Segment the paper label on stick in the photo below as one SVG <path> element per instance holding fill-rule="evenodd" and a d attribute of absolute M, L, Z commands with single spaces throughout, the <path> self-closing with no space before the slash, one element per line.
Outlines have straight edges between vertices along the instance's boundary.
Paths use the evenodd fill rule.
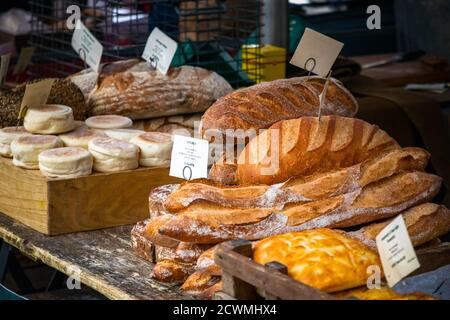
<path fill-rule="evenodd" d="M 25 115 L 27 108 L 39 107 L 46 104 L 51 91 L 52 86 L 54 82 L 54 79 L 47 79 L 38 82 L 26 85 L 25 91 L 20 108 L 19 115 L 19 119 L 22 119 Z"/>
<path fill-rule="evenodd" d="M 339 54 L 343 48 L 344 44 L 309 28 L 306 28 L 297 48 L 290 62 L 290 63 L 320 76 L 326 77 Z"/>
<path fill-rule="evenodd" d="M 175 54 L 178 46 L 177 42 L 172 39 L 156 27 L 155 27 L 151 33 L 146 43 L 143 54 L 142 53 L 142 58 L 152 64 L 157 70 L 163 74 L 167 74 L 168 71 Z"/>
<path fill-rule="evenodd" d="M 386 279 L 390 287 L 392 287 L 409 274 L 420 267 L 420 265 L 408 233 L 403 217 L 400 215 L 396 218 L 378 234 L 376 238 L 376 242 Z"/>
<path fill-rule="evenodd" d="M 82 60 L 91 68 L 96 72 L 99 72 L 101 60 L 103 52 L 103 47 L 101 44 L 94 36 L 84 25 L 80 20 L 77 20 L 76 26 L 73 34 L 71 43 L 73 48 L 79 55 Z"/>
<path fill-rule="evenodd" d="M 24 72 L 30 63 L 33 55 L 35 51 L 35 47 L 23 47 L 20 52 L 17 62 L 13 71 L 13 74 L 16 75 Z"/>
<path fill-rule="evenodd" d="M 6 54 L 1 56 L 0 71 L 0 87 L 3 86 L 4 82 L 5 82 L 9 67 L 11 54 Z"/>
<path fill-rule="evenodd" d="M 173 146 L 171 158 L 170 172 L 169 175 L 175 177 L 182 178 L 186 180 L 190 180 L 200 178 L 207 178 L 207 172 L 209 149 L 209 144 L 207 140 L 199 139 L 178 135 L 174 135 L 173 140 Z"/>

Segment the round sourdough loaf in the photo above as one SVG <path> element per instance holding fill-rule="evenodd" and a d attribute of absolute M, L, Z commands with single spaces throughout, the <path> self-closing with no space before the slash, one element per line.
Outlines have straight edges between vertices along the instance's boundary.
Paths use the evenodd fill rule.
<path fill-rule="evenodd" d="M 44 176 L 55 178 L 72 178 L 89 175 L 92 173 L 93 162 L 93 158 L 89 151 L 78 147 L 64 147 L 44 151 L 39 154 L 39 169 Z"/>
<path fill-rule="evenodd" d="M 105 135 L 111 138 L 129 142 L 135 137 L 145 133 L 145 131 L 134 129 L 113 129 L 109 130 L 104 130 Z"/>
<path fill-rule="evenodd" d="M 10 145 L 16 139 L 23 136 L 27 136 L 31 135 L 30 133 L 26 131 L 24 127 L 7 127 L 0 129 L 0 155 L 6 157 L 11 158 L 12 156 Z"/>
<path fill-rule="evenodd" d="M 131 142 L 138 146 L 141 150 L 140 155 L 140 165 L 145 166 L 168 166 L 170 162 L 172 147 L 172 135 L 158 132 L 147 132 L 132 139 Z"/>
<path fill-rule="evenodd" d="M 139 165 L 139 148 L 134 144 L 119 140 L 110 138 L 95 138 L 90 141 L 88 147 L 94 158 L 94 170 L 100 172 L 112 172 L 136 169 Z"/>
<path fill-rule="evenodd" d="M 57 134 L 67 132 L 73 130 L 75 126 L 72 109 L 70 107 L 62 105 L 50 104 L 44 106 L 28 109 L 24 118 L 24 126 L 26 130 L 32 133 L 43 134 Z"/>
<path fill-rule="evenodd" d="M 62 147 L 63 145 L 62 141 L 58 137 L 49 135 L 31 135 L 29 136 L 22 136 L 15 140 L 11 144 L 11 149 L 13 157 L 13 164 L 20 167 L 27 169 L 39 169 L 39 162 L 38 157 L 41 152 L 52 149 Z"/>
<path fill-rule="evenodd" d="M 80 127 L 75 130 L 71 132 L 64 134 L 58 135 L 63 142 L 66 147 L 80 147 L 88 150 L 88 144 L 90 140 L 101 137 L 105 137 L 105 135 L 98 131 L 91 130 L 86 127 Z"/>
<path fill-rule="evenodd" d="M 115 115 L 103 115 L 101 116 L 95 116 L 88 118 L 85 122 L 88 127 L 95 130 L 107 130 L 112 129 L 131 128 L 133 123 L 131 119 L 126 117 Z"/>

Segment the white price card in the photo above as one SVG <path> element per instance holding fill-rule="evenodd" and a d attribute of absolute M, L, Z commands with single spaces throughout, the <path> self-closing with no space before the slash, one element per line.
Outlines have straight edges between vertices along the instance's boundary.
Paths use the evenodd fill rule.
<path fill-rule="evenodd" d="M 420 265 L 408 233 L 403 217 L 399 215 L 377 235 L 376 242 L 386 279 L 390 287 L 392 287 L 409 274 L 420 267 Z"/>
<path fill-rule="evenodd" d="M 72 36 L 72 40 L 71 43 L 73 48 L 79 55 L 82 60 L 91 68 L 96 72 L 99 72 L 101 60 L 103 52 L 103 47 L 100 43 L 89 30 L 89 29 L 85 27 L 81 20 L 77 20 L 76 26 Z"/>
<path fill-rule="evenodd" d="M 21 73 L 24 72 L 30 63 L 33 55 L 35 51 L 35 47 L 23 47 L 20 52 L 17 62 L 13 71 L 13 74 L 16 75 Z"/>
<path fill-rule="evenodd" d="M 35 83 L 27 84 L 26 87 L 23 99 L 22 100 L 19 113 L 19 119 L 22 119 L 25 115 L 28 108 L 34 107 L 38 107 L 46 104 L 52 88 L 55 79 L 46 79 Z"/>
<path fill-rule="evenodd" d="M 167 74 L 168 71 L 178 46 L 177 42 L 172 39 L 155 26 L 146 43 L 143 54 L 142 53 L 142 58 L 152 64 L 157 70 L 163 74 Z"/>
<path fill-rule="evenodd" d="M 200 178 L 207 178 L 207 172 L 209 148 L 209 144 L 207 140 L 194 138 L 178 135 L 174 135 L 173 140 L 173 145 L 171 159 L 170 171 L 169 175 L 175 177 L 182 178 L 186 180 L 190 180 Z"/>
<path fill-rule="evenodd" d="M 318 75 L 325 77 L 328 75 L 331 68 L 342 49 L 344 44 L 334 39 L 320 33 L 309 28 L 306 28 L 297 48 L 290 62 L 292 64 Z"/>
<path fill-rule="evenodd" d="M 0 67 L 0 87 L 3 86 L 4 82 L 5 82 L 9 67 L 11 54 L 6 54 L 1 56 Z"/>

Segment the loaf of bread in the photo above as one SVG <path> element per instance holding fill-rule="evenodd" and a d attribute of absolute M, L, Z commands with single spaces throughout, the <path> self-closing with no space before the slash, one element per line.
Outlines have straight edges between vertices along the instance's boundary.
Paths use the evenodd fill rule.
<path fill-rule="evenodd" d="M 280 121 L 250 141 L 239 156 L 236 167 L 236 179 L 238 184 L 253 184 L 257 183 L 272 184 L 285 181 L 291 177 L 308 175 L 318 172 L 324 172 L 353 165 L 378 155 L 384 151 L 399 148 L 398 144 L 388 134 L 377 127 L 361 120 L 357 119 L 334 116 L 323 116 L 320 120 L 316 117 L 305 117 L 298 119 Z M 222 171 L 213 167 L 210 173 L 212 179 L 219 182 L 223 181 Z"/>
<path fill-rule="evenodd" d="M 83 94 L 77 86 L 70 81 L 65 79 L 55 79 L 47 102 L 49 104 L 59 104 L 68 106 L 72 108 L 75 120 L 85 120 L 87 108 Z M 26 86 L 26 82 L 11 89 L 4 89 L 0 90 L 0 128 L 19 125 L 17 120 L 21 104 L 24 94 Z M 32 83 L 39 80 L 35 80 L 28 83 Z"/>
<path fill-rule="evenodd" d="M 165 133 L 189 136 L 193 137 L 195 129 L 199 127 L 202 114 L 193 114 L 174 116 L 134 121 L 133 126 L 136 129 L 145 131 L 150 132 L 161 132 Z"/>
<path fill-rule="evenodd" d="M 450 210 L 443 206 L 431 203 L 426 203 L 410 208 L 402 213 L 411 241 L 414 247 L 420 246 L 449 232 L 450 230 Z M 376 237 L 392 220 L 388 220 L 383 222 L 372 224 L 354 232 L 350 232 L 349 235 L 359 240 L 371 248 L 376 249 Z"/>
<path fill-rule="evenodd" d="M 85 72 L 72 76 L 71 80 L 82 87 L 84 92 L 88 92 L 88 103 L 90 115 L 100 115 L 111 114 L 127 116 L 133 119 L 143 119 L 182 114 L 202 112 L 212 105 L 217 99 L 233 90 L 226 80 L 216 73 L 199 67 L 185 66 L 170 69 L 167 75 L 163 75 L 149 66 L 147 62 L 138 62 L 134 60 L 129 63 L 121 61 L 116 68 L 113 63 L 104 68 L 96 83 L 97 74 L 93 72 Z"/>
<path fill-rule="evenodd" d="M 174 239 L 186 242 L 203 243 L 215 243 L 227 240 L 242 238 L 249 240 L 257 240 L 271 235 L 323 227 L 336 228 L 355 226 L 377 220 L 391 217 L 415 205 L 430 201 L 439 191 L 442 179 L 437 176 L 418 171 L 399 173 L 350 192 L 314 201 L 300 202 L 286 204 L 282 210 L 276 210 L 268 208 L 253 209 L 229 208 L 214 204 L 199 201 L 194 203 L 177 215 L 173 216 L 160 227 L 159 233 Z"/>
<path fill-rule="evenodd" d="M 306 116 L 317 116 L 319 112 L 319 97 L 324 87 L 325 79 L 318 77 L 301 77 L 296 78 L 277 80 L 269 82 L 264 82 L 250 87 L 237 90 L 221 98 L 206 111 L 202 118 L 201 134 L 205 139 L 217 141 L 217 138 L 223 139 L 236 137 L 236 130 L 245 131 L 253 130 L 258 134 L 261 129 L 266 129 L 278 121 Z M 322 109 L 322 115 L 338 115 L 348 117 L 354 116 L 358 109 L 357 100 L 336 80 L 331 78 Z"/>
<path fill-rule="evenodd" d="M 317 173 L 309 176 L 292 178 L 283 183 L 272 185 L 247 185 L 229 186 L 217 184 L 210 180 L 200 179 L 182 183 L 179 188 L 170 194 L 164 202 L 164 207 L 168 212 L 177 213 L 183 210 L 196 201 L 204 201 L 221 205 L 225 207 L 238 208 L 267 208 L 282 209 L 286 203 L 318 200 L 350 192 L 374 182 L 401 172 L 414 170 L 423 171 L 428 163 L 429 155 L 425 150 L 418 148 L 404 148 L 384 151 L 377 156 L 353 166 L 324 173 Z"/>
<path fill-rule="evenodd" d="M 131 235 L 131 246 L 135 254 L 140 257 L 150 262 L 154 262 L 155 260 L 154 254 L 155 248 L 152 242 L 145 238 L 144 233 L 146 227 L 150 221 L 150 219 L 146 219 L 146 220 L 139 222 L 132 228 Z"/>
<path fill-rule="evenodd" d="M 171 193 L 175 191 L 180 185 L 174 184 L 170 184 L 157 187 L 152 190 L 149 195 L 149 210 L 150 218 L 154 218 L 161 215 L 168 214 L 168 213 L 164 208 L 164 203 Z"/>
<path fill-rule="evenodd" d="M 334 292 L 366 285 L 368 267 L 377 266 L 381 267 L 381 262 L 377 253 L 360 242 L 345 235 L 345 233 L 329 229 L 321 228 L 313 230 L 291 233 L 270 237 L 260 241 L 254 246 L 254 260 L 263 265 L 272 261 L 276 261 L 286 266 L 288 270 L 288 275 L 294 279 L 310 286 L 326 292 Z"/>

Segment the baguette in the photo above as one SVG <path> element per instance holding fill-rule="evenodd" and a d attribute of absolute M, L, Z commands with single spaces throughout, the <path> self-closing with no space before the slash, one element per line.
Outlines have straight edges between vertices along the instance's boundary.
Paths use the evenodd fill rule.
<path fill-rule="evenodd" d="M 297 78 L 285 79 L 262 83 L 246 88 L 237 90 L 219 99 L 206 111 L 202 118 L 201 136 L 207 139 L 217 135 L 230 136 L 227 130 L 258 130 L 268 128 L 277 121 L 308 116 L 317 116 L 319 111 L 319 95 L 323 90 L 325 79 L 318 77 L 299 77 Z M 357 100 L 337 80 L 331 79 L 326 95 L 325 103 L 322 109 L 322 115 L 329 115 L 354 116 L 358 109 Z"/>
<path fill-rule="evenodd" d="M 284 181 L 294 176 L 304 176 L 351 166 L 376 156 L 384 151 L 400 148 L 396 141 L 378 127 L 358 119 L 347 118 L 335 116 L 323 116 L 320 120 L 316 117 L 305 117 L 298 119 L 280 121 L 251 140 L 240 154 L 236 166 L 236 184 L 274 184 Z M 225 169 L 216 168 L 224 164 L 222 160 L 221 164 L 214 165 L 210 173 L 210 178 L 218 182 L 229 181 L 229 177 L 222 177 L 224 173 L 230 174 L 234 164 L 227 164 Z"/>
<path fill-rule="evenodd" d="M 414 247 L 420 246 L 449 232 L 450 230 L 450 210 L 443 206 L 431 203 L 426 203 L 410 208 L 402 213 L 411 241 Z M 350 232 L 349 235 L 359 240 L 371 248 L 376 249 L 376 236 L 393 220 L 391 219 L 384 222 L 369 225 L 357 231 Z"/>
<path fill-rule="evenodd" d="M 293 178 L 283 183 L 272 185 L 225 186 L 206 179 L 200 179 L 183 183 L 164 200 L 163 208 L 167 211 L 173 213 L 179 213 L 194 203 L 202 200 L 210 203 L 214 203 L 225 207 L 244 208 L 267 208 L 282 209 L 286 203 L 318 200 L 341 194 L 350 192 L 374 182 L 401 172 L 414 170 L 421 171 L 425 169 L 429 159 L 429 153 L 419 148 L 404 148 L 385 151 L 374 158 L 350 167 L 325 173 L 318 173 L 310 176 Z"/>
<path fill-rule="evenodd" d="M 391 217 L 415 205 L 430 201 L 439 191 L 442 179 L 437 176 L 417 171 L 400 173 L 373 183 L 351 192 L 315 201 L 288 204 L 281 210 L 260 209 L 259 212 L 252 209 L 240 209 L 217 207 L 213 210 L 204 203 L 200 202 L 190 206 L 185 212 L 172 217 L 167 223 L 160 223 L 159 234 L 185 242 L 202 243 L 215 243 L 232 239 L 243 238 L 249 240 L 256 240 L 272 235 L 288 232 L 305 230 L 323 227 L 334 228 L 339 228 L 359 225 L 377 220 Z"/>

